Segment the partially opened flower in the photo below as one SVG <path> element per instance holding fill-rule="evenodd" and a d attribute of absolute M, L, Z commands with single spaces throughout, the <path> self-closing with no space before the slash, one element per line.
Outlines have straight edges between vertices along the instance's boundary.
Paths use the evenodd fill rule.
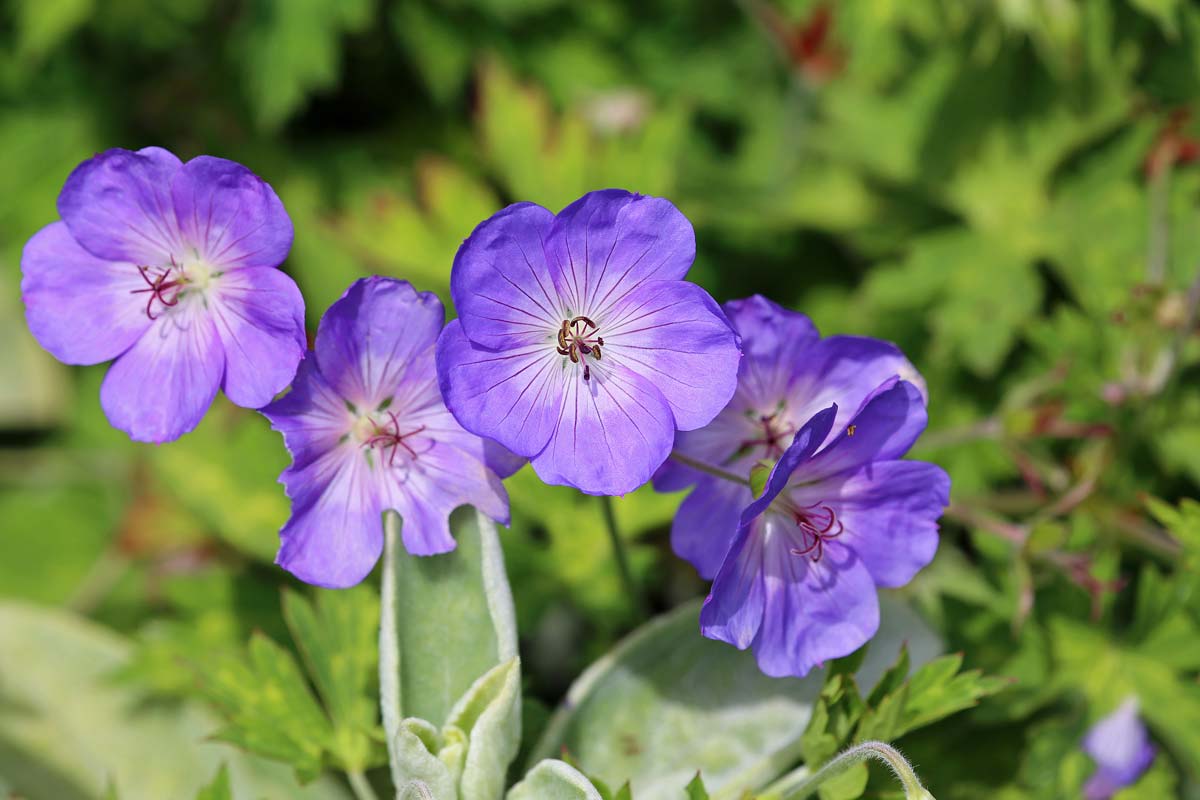
<path fill-rule="evenodd" d="M 1097 768 L 1085 785 L 1083 791 L 1086 800 L 1108 800 L 1123 788 L 1133 785 L 1150 766 L 1155 758 L 1156 750 L 1150 741 L 1146 728 L 1139 718 L 1137 699 L 1131 697 L 1123 702 L 1114 712 L 1097 722 L 1088 732 L 1083 741 L 1083 750 L 1096 762 Z"/>
<path fill-rule="evenodd" d="M 924 391 L 923 380 L 897 347 L 879 339 L 850 336 L 821 337 L 807 316 L 781 307 L 758 295 L 725 303 L 723 308 L 742 341 L 744 356 L 739 368 L 737 392 L 726 408 L 705 428 L 677 434 L 674 452 L 685 459 L 711 465 L 745 480 L 758 460 L 777 461 L 801 426 L 819 411 L 835 403 L 839 410 L 830 431 L 841 433 L 871 395 L 887 380 L 900 376 Z M 714 578 L 738 530 L 741 513 L 754 498 L 748 485 L 715 477 L 672 458 L 654 476 L 654 486 L 662 492 L 696 486 L 682 503 L 673 523 L 671 537 L 675 552 L 693 564 L 704 579 Z"/>
<path fill-rule="evenodd" d="M 842 414 L 835 404 L 816 414 L 803 426 L 770 473 L 763 493 L 743 510 L 733 541 L 724 557 L 700 616 L 703 635 L 745 648 L 752 647 L 761 670 L 770 676 L 803 676 L 822 662 L 849 654 L 873 636 L 880 622 L 876 587 L 901 587 L 933 559 L 938 539 L 937 519 L 948 502 L 949 478 L 941 468 L 928 463 L 899 460 L 926 426 L 923 394 L 913 384 L 893 378 L 883 384 L 841 430 L 833 428 Z M 822 447 L 833 430 L 834 438 Z"/>
<path fill-rule="evenodd" d="M 205 155 L 184 163 L 167 151 L 154 147 L 136 151 L 111 149 L 79 165 L 69 177 L 57 201 L 62 221 L 50 224 L 29 240 L 22 256 L 22 291 L 28 323 L 35 338 L 58 359 L 69 364 L 96 364 L 116 358 L 101 387 L 101 403 L 110 422 L 137 441 L 171 441 L 197 425 L 221 387 L 235 404 L 256 409 L 266 404 L 291 381 L 305 349 L 303 298 L 294 282 L 277 268 L 290 251 L 293 226 L 273 189 L 243 166 Z"/>
<path fill-rule="evenodd" d="M 708 423 L 733 396 L 740 353 L 736 337 L 717 304 L 699 287 L 684 280 L 696 253 L 690 222 L 667 200 L 608 189 L 586 195 L 556 215 L 530 202 L 511 206 L 480 224 L 460 248 L 452 268 L 451 289 L 460 318 L 447 326 L 438 343 L 438 373 L 447 404 L 464 427 L 528 458 L 544 482 L 574 486 L 590 494 L 624 494 L 645 483 L 670 452 L 675 430 L 692 430 Z"/>
<path fill-rule="evenodd" d="M 283 435 L 294 462 L 280 477 L 292 502 L 292 515 L 281 531 L 282 544 L 276 562 L 306 582 L 327 587 L 345 587 L 361 582 L 377 561 L 383 548 L 383 511 L 396 510 L 402 518 L 401 536 L 406 549 L 414 555 L 430 555 L 455 549 L 447 518 L 455 507 L 471 504 L 497 521 L 508 523 L 507 497 L 499 478 L 485 464 L 485 441 L 463 429 L 447 410 L 439 393 L 433 348 L 444 321 L 444 308 L 433 293 L 417 293 L 408 282 L 375 277 L 357 281 L 323 315 L 313 349 L 302 363 L 290 392 L 261 411 Z"/>

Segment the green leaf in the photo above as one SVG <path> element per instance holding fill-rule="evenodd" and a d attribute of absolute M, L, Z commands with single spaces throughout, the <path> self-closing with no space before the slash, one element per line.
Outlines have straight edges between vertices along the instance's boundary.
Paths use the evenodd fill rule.
<path fill-rule="evenodd" d="M 382 601 L 391 608 L 400 663 L 391 666 L 398 673 L 399 695 L 394 701 L 401 717 L 418 717 L 439 726 L 449 719 L 452 708 L 481 676 L 518 655 L 512 599 L 495 524 L 473 508 L 463 506 L 452 514 L 449 526 L 458 546 L 450 553 L 425 557 L 412 556 L 400 545 L 384 556 L 390 559 L 395 578 L 390 595 L 385 585 Z M 403 535 L 402 521 L 390 514 L 387 524 L 397 526 L 399 537 Z M 381 662 L 381 671 L 390 665 Z"/>
<path fill-rule="evenodd" d="M 303 674 L 292 654 L 262 634 L 255 634 L 250 641 L 247 657 L 228 657 L 216 666 L 208 666 L 197 674 L 202 694 L 226 716 L 229 723 L 216 734 L 218 738 L 264 756 L 284 761 L 292 765 L 302 781 L 311 780 L 323 771 L 323 753 L 332 747 L 333 731 L 329 720 L 315 699 Z"/>
<path fill-rule="evenodd" d="M 196 796 L 196 800 L 234 800 L 227 766 L 223 763 L 218 772 L 211 783 L 200 790 Z"/>
<path fill-rule="evenodd" d="M 467 736 L 467 751 L 459 786 L 461 797 L 488 800 L 502 798 L 508 768 L 519 748 L 521 736 L 521 675 L 519 658 L 514 657 L 479 678 L 451 711 L 446 727 L 460 730 Z"/>
<path fill-rule="evenodd" d="M 700 636 L 696 631 L 698 606 L 692 603 L 646 623 L 577 679 L 530 758 L 538 759 L 567 748 L 585 772 L 613 785 L 630 780 L 640 800 L 677 799 L 681 788 L 700 771 L 713 798 L 732 798 L 761 786 L 799 758 L 801 739 L 822 687 L 823 673 L 816 672 L 803 679 L 772 679 L 761 674 L 752 654 Z M 918 642 L 923 656 L 930 633 L 916 617 L 893 613 L 891 599 L 884 600 L 884 620 L 876 640 L 881 649 L 894 652 L 903 638 Z M 876 675 L 883 670 L 872 664 L 869 669 Z"/>
<path fill-rule="evenodd" d="M 342 33 L 362 30 L 371 20 L 374 5 L 368 0 L 255 0 L 255 13 L 247 15 L 248 22 L 239 52 L 243 57 L 243 70 L 249 98 L 260 126 L 267 130 L 277 129 L 301 105 L 310 93 L 333 86 L 339 76 Z"/>
<path fill-rule="evenodd" d="M 300 788 L 286 767 L 248 755 L 206 738 L 217 724 L 209 712 L 190 702 L 155 704 L 110 679 L 127 662 L 131 647 L 126 640 L 95 624 L 60 611 L 5 602 L 0 607 L 0 781 L 26 797 L 60 800 L 95 800 L 104 796 L 111 779 L 123 800 L 157 800 L 190 797 L 210 781 L 224 761 L 231 783 L 245 798 L 280 797 L 314 800 L 345 800 L 348 795 L 335 784 L 324 780 Z"/>
<path fill-rule="evenodd" d="M 22 0 L 16 3 L 17 41 L 17 55 L 25 61 L 39 61 L 56 49 L 61 42 L 88 19 L 93 13 L 94 0 Z"/>
<path fill-rule="evenodd" d="M 377 595 L 365 585 L 350 589 L 318 591 L 316 608 L 305 598 L 291 591 L 284 592 L 283 613 L 289 629 L 298 645 L 333 725 L 332 750 L 347 770 L 362 771 L 380 762 L 373 744 L 377 729 L 376 697 L 371 689 L 376 674 L 379 609 Z"/>
<path fill-rule="evenodd" d="M 521 781 L 512 787 L 506 796 L 507 800 L 602 800 L 601 795 L 586 777 L 573 767 L 562 761 L 554 760 L 542 760 Z"/>
<path fill-rule="evenodd" d="M 703 782 L 700 772 L 697 772 L 685 788 L 687 793 L 687 800 L 710 800 L 710 796 Z"/>

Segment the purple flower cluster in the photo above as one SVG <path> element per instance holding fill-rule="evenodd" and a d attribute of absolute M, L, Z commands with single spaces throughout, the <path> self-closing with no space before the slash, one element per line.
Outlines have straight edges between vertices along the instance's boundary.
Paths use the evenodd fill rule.
<path fill-rule="evenodd" d="M 456 547 L 447 522 L 453 508 L 470 503 L 501 523 L 509 518 L 503 479 L 528 459 L 541 479 L 592 494 L 623 495 L 652 479 L 662 491 L 695 487 L 681 507 L 671 534 L 675 550 L 715 583 L 700 618 L 704 635 L 753 650 L 767 675 L 803 675 L 823 660 L 847 654 L 865 642 L 879 625 L 875 587 L 902 585 L 931 560 L 937 544 L 937 519 L 947 502 L 949 479 L 934 465 L 900 460 L 926 425 L 924 387 L 915 370 L 894 346 L 870 338 L 820 337 L 807 318 L 755 297 L 721 306 L 686 277 L 696 254 L 693 227 L 669 201 L 613 189 L 590 193 L 556 214 L 529 202 L 510 206 L 481 223 L 462 245 L 453 264 L 450 287 L 459 317 L 445 327 L 442 303 L 405 282 L 377 277 L 357 281 L 323 315 L 312 351 L 306 353 L 302 297 L 279 267 L 290 247 L 293 227 L 272 188 L 237 163 L 204 156 L 184 164 L 162 149 L 110 150 L 77 167 L 58 198 L 61 219 L 34 236 L 25 248 L 23 290 L 30 328 L 45 348 L 66 363 L 89 364 L 114 359 L 100 396 L 111 423 L 140 441 L 169 441 L 196 427 L 220 386 L 235 404 L 260 409 L 282 436 L 294 462 L 280 477 L 292 504 L 277 562 L 305 581 L 334 588 L 356 584 L 369 573 L 382 551 L 384 511 L 398 511 L 404 545 L 414 555 L 433 555 Z M 769 467 L 765 490 L 755 497 L 749 477 Z"/>

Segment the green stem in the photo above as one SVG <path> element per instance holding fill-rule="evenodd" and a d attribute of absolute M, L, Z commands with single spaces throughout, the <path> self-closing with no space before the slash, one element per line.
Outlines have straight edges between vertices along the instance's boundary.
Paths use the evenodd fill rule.
<path fill-rule="evenodd" d="M 400 657 L 397 633 L 396 588 L 396 552 L 400 521 L 397 514 L 390 512 L 384 515 L 384 547 L 382 572 L 379 652 L 380 706 L 387 747 L 394 780 L 399 780 L 398 759 L 395 749 L 401 721 Z"/>
<path fill-rule="evenodd" d="M 635 609 L 640 612 L 642 608 L 641 596 L 631 570 L 624 542 L 620 535 L 615 516 L 612 497 L 605 495 L 600 498 L 602 511 L 606 527 L 610 540 L 622 584 Z"/>
<path fill-rule="evenodd" d="M 749 479 L 741 477 L 735 474 L 677 452 L 673 451 L 669 457 L 688 467 L 722 479 L 748 487 L 752 486 Z"/>
<path fill-rule="evenodd" d="M 876 759 L 886 764 L 903 786 L 906 800 L 935 800 L 923 786 L 911 766 L 899 751 L 884 742 L 869 741 L 855 745 L 828 762 L 813 775 L 806 767 L 802 767 L 778 781 L 767 790 L 766 795 L 784 800 L 801 800 L 814 794 L 820 785 L 858 763 L 870 759 Z"/>
<path fill-rule="evenodd" d="M 363 772 L 355 770 L 345 772 L 347 776 L 351 788 L 357 800 L 379 800 L 377 795 L 366 778 Z"/>

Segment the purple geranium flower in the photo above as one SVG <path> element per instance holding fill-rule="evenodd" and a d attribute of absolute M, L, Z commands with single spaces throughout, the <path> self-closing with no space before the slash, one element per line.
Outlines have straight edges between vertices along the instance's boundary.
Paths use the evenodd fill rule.
<path fill-rule="evenodd" d="M 703 635 L 754 650 L 760 668 L 770 676 L 802 676 L 826 660 L 851 653 L 873 636 L 879 623 L 876 587 L 900 587 L 931 561 L 937 546 L 937 519 L 948 502 L 949 478 L 937 465 L 899 460 L 924 429 L 927 419 L 923 394 L 914 384 L 894 376 L 869 391 L 857 412 L 846 416 L 835 402 L 809 418 L 770 472 L 763 494 L 743 509 L 730 545 L 716 535 L 709 544 L 721 549 L 715 581 L 700 614 Z M 812 396 L 826 396 L 827 387 L 818 380 L 808 386 Z M 754 343 L 746 341 L 747 354 L 755 353 Z"/>
<path fill-rule="evenodd" d="M 574 486 L 590 494 L 624 494 L 643 484 L 669 455 L 675 431 L 703 427 L 726 405 L 735 390 L 739 350 L 736 336 L 716 303 L 699 286 L 683 281 L 696 255 L 691 223 L 668 201 L 614 189 L 587 194 L 556 215 L 530 202 L 510 206 L 479 225 L 456 254 L 450 285 L 460 318 L 447 326 L 438 342 L 438 373 L 447 404 L 464 427 L 528 458 L 544 482 Z"/>
<path fill-rule="evenodd" d="M 1112 713 L 1095 724 L 1088 732 L 1083 741 L 1083 750 L 1097 763 L 1097 769 L 1084 786 L 1084 797 L 1088 800 L 1107 800 L 1123 788 L 1134 784 L 1153 762 L 1156 751 L 1138 714 L 1138 704 L 1136 698 L 1129 698 Z"/>
<path fill-rule="evenodd" d="M 303 298 L 293 280 L 277 269 L 293 242 L 293 226 L 273 189 L 243 166 L 204 155 L 184 164 L 168 151 L 154 147 L 136 151 L 111 149 L 79 165 L 69 177 L 57 201 L 62 221 L 50 224 L 29 240 L 22 255 L 22 289 L 28 323 L 37 341 L 58 359 L 69 364 L 95 364 L 116 358 L 101 387 L 101 404 L 110 422 L 136 440 L 158 442 L 173 440 L 197 426 L 220 387 L 238 405 L 254 408 L 263 406 L 290 383 L 305 349 Z"/>
<path fill-rule="evenodd" d="M 433 293 L 417 293 L 408 282 L 374 277 L 357 281 L 324 313 L 312 351 L 302 362 L 291 391 L 261 411 L 283 435 L 294 462 L 280 477 L 292 502 L 292 515 L 281 531 L 282 544 L 276 562 L 310 584 L 338 588 L 357 584 L 367 575 L 381 554 L 383 543 L 382 513 L 391 508 L 403 518 L 401 533 L 406 550 L 418 556 L 453 551 L 455 544 L 447 522 L 452 509 L 469 503 L 499 522 L 508 523 L 507 497 L 499 478 L 485 464 L 485 442 L 462 428 L 444 406 L 437 384 L 433 347 L 444 322 L 444 308 Z"/>
<path fill-rule="evenodd" d="M 723 308 L 741 338 L 744 355 L 738 373 L 738 388 L 731 402 L 710 424 L 698 430 L 677 434 L 674 451 L 687 459 L 714 466 L 745 479 L 758 460 L 777 461 L 801 426 L 819 411 L 836 402 L 839 410 L 831 430 L 842 432 L 867 399 L 887 379 L 898 376 L 917 386 L 924 395 L 924 381 L 896 346 L 878 339 L 850 336 L 835 336 L 823 339 L 807 316 L 781 307 L 758 295 L 725 303 Z M 716 478 L 672 458 L 653 477 L 656 489 L 673 492 L 695 484 L 695 490 L 683 501 L 673 523 L 671 538 L 675 553 L 692 563 L 704 579 L 713 580 L 738 530 L 741 513 L 754 499 L 748 485 Z"/>

